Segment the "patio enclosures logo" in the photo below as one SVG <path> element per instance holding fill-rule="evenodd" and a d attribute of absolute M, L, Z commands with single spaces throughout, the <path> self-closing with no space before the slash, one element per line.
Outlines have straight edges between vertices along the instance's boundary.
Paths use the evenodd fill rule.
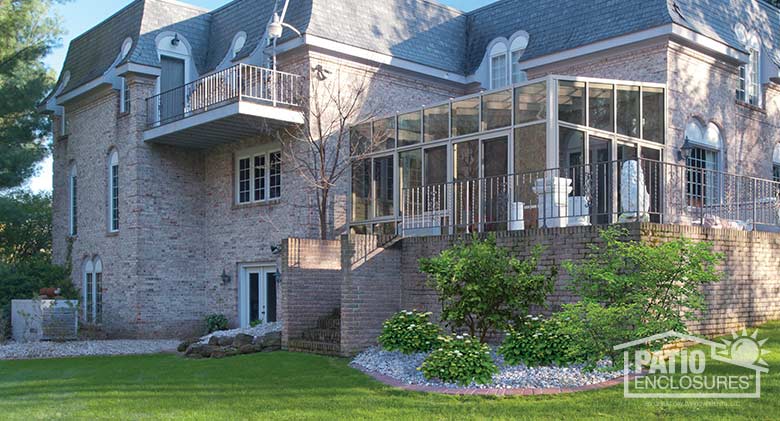
<path fill-rule="evenodd" d="M 760 398 L 761 374 L 768 372 L 768 364 L 762 357 L 770 351 L 762 349 L 767 339 L 758 340 L 758 329 L 751 334 L 744 330 L 740 333 L 732 332 L 732 338 L 717 342 L 671 331 L 615 346 L 614 350 L 623 350 L 624 362 L 624 397 L 629 398 Z M 688 344 L 701 345 L 696 347 L 656 352 L 648 351 L 648 344 L 682 342 Z M 727 364 L 726 369 L 720 363 L 717 372 L 709 363 L 718 361 Z"/>

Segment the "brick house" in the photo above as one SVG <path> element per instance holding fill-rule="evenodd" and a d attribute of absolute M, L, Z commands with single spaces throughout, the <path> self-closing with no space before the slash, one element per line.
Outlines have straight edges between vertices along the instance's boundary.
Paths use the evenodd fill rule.
<path fill-rule="evenodd" d="M 54 260 L 73 264 L 73 282 L 81 288 L 85 322 L 98 323 L 112 336 L 155 337 L 180 336 L 201 330 L 205 314 L 224 313 L 235 327 L 257 320 L 285 320 L 285 344 L 340 308 L 340 353 L 350 353 L 371 342 L 379 320 L 398 308 L 434 306 L 410 260 L 438 249 L 462 233 L 498 231 L 516 245 L 535 237 L 556 247 L 575 237 L 581 245 L 593 240 L 594 225 L 621 222 L 634 223 L 637 239 L 657 230 L 762 245 L 767 251 L 754 259 L 777 266 L 775 234 L 758 231 L 776 231 L 780 151 L 776 131 L 780 117 L 779 13 L 765 2 L 748 0 L 552 1 L 501 0 L 467 14 L 426 0 L 291 0 L 284 21 L 302 33 L 287 29 L 272 43 L 268 34 L 276 3 L 269 0 L 236 0 L 211 12 L 172 0 L 137 0 L 71 42 L 56 89 L 40 108 L 51 115 L 54 132 Z M 369 74 L 369 93 L 351 134 L 356 145 L 382 136 L 382 147 L 352 164 L 352 174 L 335 187 L 328 223 L 332 235 L 353 234 L 338 241 L 302 240 L 319 237 L 314 191 L 286 166 L 279 135 L 302 122 L 314 84 Z M 779 315 L 777 307 L 764 305 L 732 320 L 738 325 Z M 766 273 L 767 302 L 778 300 L 778 283 Z M 357 252 L 355 237 L 371 246 L 367 253 Z M 714 225 L 734 234 L 713 234 Z M 366 286 L 372 277 L 388 282 Z M 743 282 L 756 282 L 746 269 Z M 391 236 L 393 248 L 378 239 Z"/>

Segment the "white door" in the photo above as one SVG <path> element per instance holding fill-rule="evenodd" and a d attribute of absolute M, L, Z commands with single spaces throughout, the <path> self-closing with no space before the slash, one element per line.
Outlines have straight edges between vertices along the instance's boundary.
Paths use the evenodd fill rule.
<path fill-rule="evenodd" d="M 242 268 L 241 273 L 239 289 L 239 311 L 241 327 L 249 327 L 251 323 L 259 321 L 265 323 L 277 321 L 277 295 L 276 270 L 274 266 L 248 266 Z"/>

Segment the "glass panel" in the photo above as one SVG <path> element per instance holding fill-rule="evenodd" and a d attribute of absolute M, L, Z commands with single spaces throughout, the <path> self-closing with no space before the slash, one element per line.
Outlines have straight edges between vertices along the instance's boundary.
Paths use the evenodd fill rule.
<path fill-rule="evenodd" d="M 514 94 L 515 96 L 515 124 L 519 124 L 546 119 L 546 95 L 547 93 L 546 82 L 532 84 L 515 88 Z"/>
<path fill-rule="evenodd" d="M 642 94 L 643 122 L 643 138 L 655 142 L 663 144 L 665 140 L 664 123 L 665 125 L 664 90 L 661 88 L 649 88 L 645 87 Z"/>
<path fill-rule="evenodd" d="M 396 227 L 394 222 L 387 223 L 375 224 L 373 227 L 373 235 L 396 235 Z"/>
<path fill-rule="evenodd" d="M 512 90 L 506 90 L 482 96 L 482 126 L 484 130 L 490 130 L 498 128 L 510 126 L 512 117 Z"/>
<path fill-rule="evenodd" d="M 276 273 L 272 272 L 266 272 L 266 313 L 265 322 L 277 322 L 277 304 Z"/>
<path fill-rule="evenodd" d="M 618 160 L 622 161 L 631 160 L 635 160 L 637 157 L 637 148 L 633 145 L 619 144 L 617 148 L 618 156 Z"/>
<path fill-rule="evenodd" d="M 661 197 L 661 179 L 663 170 L 660 163 L 661 155 L 661 151 L 656 149 L 642 147 L 641 152 L 642 159 L 641 164 L 645 185 L 650 198 L 650 204 L 649 208 L 650 216 L 650 221 L 660 223 Z"/>
<path fill-rule="evenodd" d="M 718 152 L 700 148 L 693 148 L 690 156 L 687 160 L 687 184 L 688 206 L 699 207 L 716 203 L 718 187 Z"/>
<path fill-rule="evenodd" d="M 611 160 L 611 140 L 594 136 L 590 136 L 589 141 L 589 155 L 590 163 L 589 168 L 591 180 L 590 192 L 593 197 L 591 197 L 590 211 L 592 219 L 595 223 L 602 224 L 609 223 L 610 219 L 612 198 L 612 182 L 613 174 Z"/>
<path fill-rule="evenodd" d="M 421 113 L 419 111 L 411 113 L 398 115 L 398 147 L 419 143 L 421 140 Z"/>
<path fill-rule="evenodd" d="M 439 146 L 441 147 L 430 148 L 425 150 L 425 177 L 424 181 L 426 185 L 438 184 L 447 182 L 447 150 L 446 146 Z"/>
<path fill-rule="evenodd" d="M 249 273 L 249 319 L 250 323 L 254 321 L 260 320 L 259 295 L 259 273 Z"/>
<path fill-rule="evenodd" d="M 507 179 L 507 155 L 508 141 L 507 136 L 483 141 L 483 174 L 485 178 L 482 187 L 482 193 L 484 205 L 484 219 L 486 223 L 484 230 L 489 231 L 505 231 L 508 218 L 508 209 L 509 191 Z"/>
<path fill-rule="evenodd" d="M 561 176 L 571 180 L 572 192 L 572 196 L 581 196 L 583 193 L 583 181 L 584 177 L 582 165 L 585 163 L 584 150 L 584 133 L 580 131 L 561 127 L 559 134 L 559 167 L 565 170 L 561 170 Z"/>
<path fill-rule="evenodd" d="M 357 221 L 368 220 L 370 213 L 370 202 L 369 198 L 370 194 L 371 175 L 370 160 L 361 160 L 353 162 L 352 167 L 352 204 L 353 212 L 352 219 Z"/>
<path fill-rule="evenodd" d="M 480 98 L 477 97 L 472 98 L 452 103 L 452 136 L 454 137 L 474 133 L 479 130 L 479 116 Z"/>
<path fill-rule="evenodd" d="M 265 186 L 266 182 L 266 155 L 259 155 L 254 157 L 254 201 L 260 201 L 265 200 L 266 196 Z"/>
<path fill-rule="evenodd" d="M 350 149 L 354 155 L 358 155 L 367 153 L 371 144 L 371 123 L 365 123 L 353 127 L 350 133 Z"/>
<path fill-rule="evenodd" d="M 598 129 L 613 132 L 614 128 L 613 118 L 614 114 L 613 105 L 614 98 L 613 93 L 613 85 L 591 83 L 589 86 L 589 126 Z"/>
<path fill-rule="evenodd" d="M 479 178 L 479 143 L 476 139 L 472 141 L 460 142 L 453 145 L 453 174 L 455 179 L 460 180 L 472 179 Z"/>
<path fill-rule="evenodd" d="M 392 156 L 374 158 L 374 177 L 373 181 L 375 204 L 375 217 L 389 216 L 393 216 L 393 204 L 394 178 L 393 173 L 394 169 Z"/>
<path fill-rule="evenodd" d="M 239 180 L 238 187 L 239 185 L 238 199 L 239 203 L 246 203 L 250 201 L 250 158 L 244 158 L 239 160 Z"/>
<path fill-rule="evenodd" d="M 94 302 L 93 289 L 93 273 L 86 273 L 85 297 L 85 301 L 86 313 L 85 321 L 90 322 L 94 321 L 93 314 L 93 306 Z"/>
<path fill-rule="evenodd" d="M 96 272 L 95 275 L 95 323 L 102 323 L 102 272 Z"/>
<path fill-rule="evenodd" d="M 270 190 L 269 195 L 269 199 L 275 199 L 281 197 L 281 152 L 273 152 L 268 156 L 270 157 L 269 180 Z"/>
<path fill-rule="evenodd" d="M 520 59 L 525 50 L 523 49 L 520 50 L 516 50 L 511 53 L 512 82 L 513 83 L 519 83 L 524 81 L 528 78 L 525 73 L 522 69 L 520 63 Z"/>
<path fill-rule="evenodd" d="M 375 148 L 372 150 L 383 150 L 395 148 L 396 126 L 395 117 L 391 117 L 386 119 L 376 120 L 373 124 L 373 134 L 375 141 Z"/>
<path fill-rule="evenodd" d="M 111 169 L 111 228 L 114 232 L 119 229 L 118 190 L 119 189 L 118 182 L 119 182 L 118 177 L 118 165 L 112 165 Z"/>
<path fill-rule="evenodd" d="M 584 125 L 585 121 L 584 106 L 585 82 L 558 81 L 558 116 L 559 120 L 575 124 Z"/>
<path fill-rule="evenodd" d="M 409 190 L 422 186 L 422 151 L 419 149 L 399 153 L 399 183 L 401 203 L 400 208 L 401 213 L 405 211 L 405 206 L 409 206 L 409 209 L 417 209 L 419 205 L 419 200 L 420 190 Z M 414 203 L 404 204 L 407 198 L 418 200 Z"/>
<path fill-rule="evenodd" d="M 637 86 L 617 86 L 617 133 L 633 137 L 639 137 L 639 96 L 640 88 Z"/>
<path fill-rule="evenodd" d="M 443 139 L 449 137 L 449 104 L 445 104 L 430 108 L 424 110 L 424 141 L 427 142 Z"/>
<path fill-rule="evenodd" d="M 524 127 L 516 128 L 514 132 L 514 155 L 513 159 L 514 185 L 514 206 L 518 206 L 523 209 L 523 214 L 519 215 L 519 210 L 514 211 L 513 220 L 523 219 L 525 223 L 525 228 L 533 228 L 538 226 L 538 212 L 536 206 L 538 202 L 537 196 L 533 191 L 535 180 L 544 177 L 543 171 L 546 167 L 546 124 L 542 123 Z"/>

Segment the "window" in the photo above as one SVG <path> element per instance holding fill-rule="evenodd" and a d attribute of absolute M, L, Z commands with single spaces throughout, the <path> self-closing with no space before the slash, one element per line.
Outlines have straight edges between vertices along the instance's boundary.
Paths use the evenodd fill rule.
<path fill-rule="evenodd" d="M 780 143 L 777 143 L 773 151 L 773 168 L 772 179 L 776 182 L 780 182 Z"/>
<path fill-rule="evenodd" d="M 241 204 L 257 202 L 264 202 L 281 198 L 281 151 L 268 152 L 256 153 L 240 157 L 237 161 L 236 175 L 237 173 L 236 188 L 237 203 Z"/>
<path fill-rule="evenodd" d="M 491 48 L 490 61 L 490 75 L 491 79 L 490 84 L 490 89 L 497 89 L 503 87 L 507 84 L 507 75 L 508 71 L 506 46 L 502 43 L 498 43 Z"/>
<path fill-rule="evenodd" d="M 517 87 L 514 92 L 515 98 L 515 124 L 519 124 L 542 120 L 546 120 L 546 111 L 547 93 L 546 82 L 541 82 L 535 84 Z"/>
<path fill-rule="evenodd" d="M 61 131 L 60 135 L 63 136 L 67 136 L 70 134 L 69 129 L 70 131 L 69 119 L 64 109 L 63 109 L 61 117 Z"/>
<path fill-rule="evenodd" d="M 130 95 L 128 85 L 125 77 L 121 77 L 120 98 L 120 113 L 126 113 L 130 112 Z"/>
<path fill-rule="evenodd" d="M 69 205 L 70 213 L 69 224 L 70 228 L 69 231 L 71 236 L 77 235 L 77 175 L 75 165 L 71 169 L 69 177 Z"/>
<path fill-rule="evenodd" d="M 719 173 L 720 149 L 722 142 L 719 128 L 714 123 L 709 123 L 706 128 L 695 119 L 687 125 L 685 133 L 686 140 L 694 146 L 686 160 L 687 169 L 686 174 L 686 193 L 688 206 L 697 207 L 716 204 L 719 190 L 718 183 L 720 177 Z"/>
<path fill-rule="evenodd" d="M 774 182 L 780 182 L 780 165 L 776 164 L 774 164 L 773 167 L 773 173 L 772 178 Z"/>
<path fill-rule="evenodd" d="M 113 151 L 109 156 L 108 179 L 108 187 L 109 195 L 108 199 L 109 219 L 109 230 L 116 233 L 119 229 L 119 174 L 118 155 L 117 151 Z"/>
<path fill-rule="evenodd" d="M 510 126 L 512 122 L 512 99 L 513 91 L 510 89 L 497 92 L 491 94 L 483 95 L 482 100 L 482 126 L 483 130 L 490 130 L 498 128 Z"/>
<path fill-rule="evenodd" d="M 93 259 L 88 259 L 84 264 L 82 288 L 83 318 L 86 323 L 99 324 L 102 322 L 102 296 L 103 292 L 102 283 L 102 262 L 98 256 Z"/>
<path fill-rule="evenodd" d="M 750 105 L 760 106 L 761 100 L 760 84 L 761 80 L 760 70 L 761 56 L 761 44 L 757 35 L 753 32 L 749 31 L 741 24 L 737 24 L 734 29 L 737 38 L 749 54 L 747 63 L 739 67 L 738 82 L 737 84 L 736 95 L 737 100 L 749 103 Z"/>
<path fill-rule="evenodd" d="M 528 44 L 528 35 L 522 32 L 515 37 L 511 44 L 511 69 L 512 83 L 519 83 L 527 80 L 526 74 L 522 69 L 520 65 L 520 60 Z"/>
<path fill-rule="evenodd" d="M 420 111 L 404 114 L 398 116 L 398 147 L 415 144 L 421 142 L 421 114 Z"/>
<path fill-rule="evenodd" d="M 558 81 L 558 117 L 560 121 L 581 125 L 585 125 L 585 82 Z"/>
<path fill-rule="evenodd" d="M 449 104 L 443 104 L 443 105 L 427 108 L 423 112 L 423 125 L 424 141 L 429 142 L 447 138 L 449 135 Z"/>

